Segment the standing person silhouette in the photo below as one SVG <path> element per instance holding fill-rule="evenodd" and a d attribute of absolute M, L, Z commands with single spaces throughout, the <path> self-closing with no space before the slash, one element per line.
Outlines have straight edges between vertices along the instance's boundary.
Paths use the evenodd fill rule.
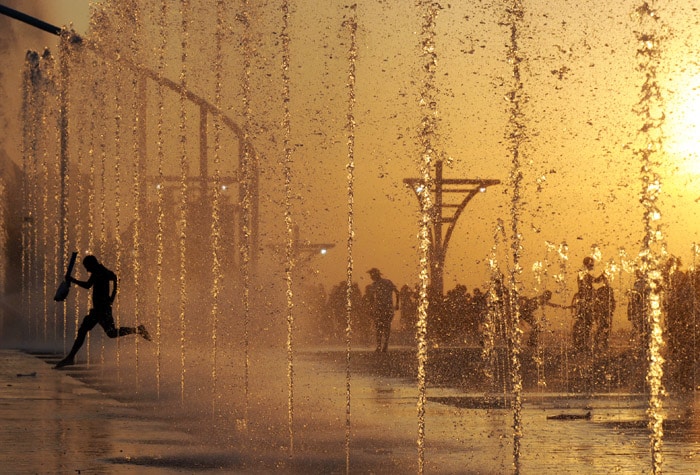
<path fill-rule="evenodd" d="M 143 325 L 136 327 L 122 327 L 116 328 L 112 312 L 112 304 L 117 294 L 117 277 L 115 273 L 104 266 L 92 255 L 88 255 L 83 260 L 83 265 L 90 274 L 88 281 L 81 281 L 67 275 L 68 281 L 86 289 L 92 288 L 92 302 L 93 306 L 83 320 L 80 326 L 74 343 L 68 355 L 53 367 L 57 369 L 69 365 L 73 365 L 75 356 L 83 344 L 87 333 L 99 323 L 109 338 L 115 338 L 136 333 L 150 342 L 151 337 Z M 110 293 L 110 282 L 112 288 Z"/>
<path fill-rule="evenodd" d="M 399 310 L 399 292 L 393 282 L 381 276 L 381 272 L 377 268 L 373 268 L 368 271 L 373 282 L 366 287 L 365 297 L 368 304 L 368 308 L 374 322 L 376 331 L 377 352 L 386 352 L 388 349 L 388 342 L 390 334 L 391 323 L 393 319 L 395 310 Z M 394 295 L 396 303 L 394 304 Z"/>
<path fill-rule="evenodd" d="M 583 263 L 583 268 L 579 271 L 577 279 L 578 291 L 575 297 L 575 308 L 576 310 L 573 335 L 574 345 L 576 350 L 591 352 L 593 347 L 592 336 L 592 328 L 595 321 L 595 289 L 594 284 L 604 283 L 607 284 L 607 278 L 604 272 L 595 277 L 591 274 L 594 268 L 595 262 L 593 258 L 589 256 L 584 258 Z"/>

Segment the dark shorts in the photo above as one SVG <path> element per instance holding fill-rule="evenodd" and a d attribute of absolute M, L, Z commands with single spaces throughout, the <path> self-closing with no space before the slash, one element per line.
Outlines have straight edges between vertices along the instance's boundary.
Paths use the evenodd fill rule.
<path fill-rule="evenodd" d="M 389 308 L 387 309 L 379 310 L 375 316 L 375 320 L 376 326 L 378 330 L 388 330 L 390 327 L 393 319 L 394 313 L 393 308 Z"/>
<path fill-rule="evenodd" d="M 82 325 L 88 331 L 93 329 L 98 324 L 103 328 L 106 333 L 116 330 L 111 308 L 99 309 L 92 308 L 83 320 Z"/>

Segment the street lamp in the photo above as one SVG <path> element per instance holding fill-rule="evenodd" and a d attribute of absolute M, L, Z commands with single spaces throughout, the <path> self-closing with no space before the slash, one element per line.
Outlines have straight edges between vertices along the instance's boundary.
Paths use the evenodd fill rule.
<path fill-rule="evenodd" d="M 484 193 L 488 186 L 500 184 L 500 180 L 490 179 L 449 179 L 443 178 L 443 161 L 437 160 L 435 166 L 435 179 L 430 183 L 426 183 L 423 179 L 415 178 L 407 178 L 403 181 L 412 189 L 423 209 L 423 193 L 426 186 L 431 186 L 430 193 L 432 205 L 429 211 L 430 215 L 430 240 L 429 255 L 431 288 L 439 295 L 443 295 L 444 286 L 443 279 L 444 264 L 447 248 L 455 225 L 462 212 L 471 199 L 479 193 Z"/>

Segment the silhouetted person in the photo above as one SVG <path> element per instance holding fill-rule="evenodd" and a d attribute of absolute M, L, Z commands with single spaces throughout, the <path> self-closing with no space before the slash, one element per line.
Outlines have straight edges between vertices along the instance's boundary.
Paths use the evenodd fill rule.
<path fill-rule="evenodd" d="M 448 339 L 457 339 L 461 341 L 465 339 L 467 331 L 467 324 L 466 326 L 470 296 L 465 285 L 457 284 L 454 288 L 448 291 L 445 296 L 443 317 L 444 321 L 441 327 L 443 333 L 441 336 Z"/>
<path fill-rule="evenodd" d="M 376 268 L 373 268 L 368 271 L 373 282 L 367 286 L 365 294 L 370 314 L 375 324 L 376 333 L 377 351 L 387 352 L 389 341 L 391 323 L 393 319 L 395 310 L 399 310 L 399 292 L 393 282 L 381 276 L 381 272 Z M 394 295 L 396 298 L 396 302 L 394 306 Z"/>
<path fill-rule="evenodd" d="M 578 291 L 574 298 L 576 311 L 573 333 L 574 346 L 578 351 L 585 350 L 592 351 L 591 333 L 595 318 L 595 291 L 594 284 L 602 282 L 607 283 L 607 278 L 604 273 L 595 278 L 591 273 L 594 267 L 594 259 L 589 256 L 583 259 L 583 269 L 579 271 L 577 280 L 578 284 Z"/>
<path fill-rule="evenodd" d="M 92 302 L 93 306 L 83 320 L 79 328 L 78 333 L 72 348 L 67 356 L 56 364 L 55 368 L 73 365 L 75 356 L 83 344 L 87 333 L 98 324 L 103 328 L 108 337 L 114 338 L 137 333 L 145 339 L 151 341 L 149 334 L 143 325 L 136 327 L 122 327 L 116 328 L 112 313 L 112 304 L 117 294 L 117 278 L 116 274 L 99 263 L 96 257 L 88 254 L 83 260 L 83 265 L 90 274 L 88 281 L 81 281 L 70 276 L 66 277 L 72 282 L 86 289 L 92 288 Z M 110 293 L 110 282 L 112 288 Z"/>
<path fill-rule="evenodd" d="M 531 325 L 531 332 L 528 340 L 528 344 L 533 347 L 537 347 L 539 336 L 542 330 L 541 323 L 536 317 L 535 314 L 536 310 L 546 305 L 557 308 L 564 308 L 563 306 L 550 301 L 552 297 L 552 292 L 546 289 L 542 294 L 531 298 L 521 297 L 519 303 L 520 319 Z"/>
<path fill-rule="evenodd" d="M 650 291 L 645 274 L 637 269 L 635 272 L 635 281 L 628 295 L 628 301 L 627 316 L 632 325 L 633 333 L 633 338 L 639 343 L 638 347 L 645 348 L 648 341 L 648 331 L 646 306 Z"/>
<path fill-rule="evenodd" d="M 469 334 L 474 338 L 478 338 L 480 334 L 482 334 L 484 330 L 484 324 L 486 320 L 488 311 L 488 294 L 483 292 L 479 287 L 474 288 L 472 298 L 470 302 L 469 313 Z"/>
<path fill-rule="evenodd" d="M 403 285 L 399 292 L 400 296 L 400 319 L 403 330 L 415 330 L 417 322 L 418 300 L 418 290 L 413 290 L 407 285 Z"/>
<path fill-rule="evenodd" d="M 607 278 L 604 284 L 594 291 L 594 320 L 596 327 L 594 345 L 594 349 L 598 351 L 603 351 L 608 349 L 609 339 L 612 326 L 612 319 L 616 305 L 613 289 L 607 283 Z"/>

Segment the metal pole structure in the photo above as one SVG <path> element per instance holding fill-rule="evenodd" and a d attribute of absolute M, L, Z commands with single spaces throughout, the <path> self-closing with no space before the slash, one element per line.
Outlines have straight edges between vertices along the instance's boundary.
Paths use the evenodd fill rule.
<path fill-rule="evenodd" d="M 293 255 L 299 265 L 307 264 L 314 256 L 325 255 L 327 251 L 335 246 L 335 244 L 329 243 L 311 243 L 307 241 L 302 241 L 300 238 L 299 226 L 294 226 L 293 231 Z"/>
<path fill-rule="evenodd" d="M 425 186 L 431 186 L 431 194 L 433 205 L 431 211 L 431 241 L 429 253 L 430 263 L 430 280 L 432 290 L 442 296 L 444 292 L 444 265 L 448 246 L 457 221 L 467 204 L 479 193 L 485 192 L 487 187 L 500 184 L 500 180 L 490 179 L 449 179 L 443 178 L 443 164 L 440 159 L 435 165 L 435 178 L 430 184 L 419 178 L 407 178 L 403 181 L 410 187 L 422 205 L 422 191 Z"/>
<path fill-rule="evenodd" d="M 31 16 L 0 4 L 0 14 L 10 17 L 47 32 L 56 35 L 60 35 L 63 29 L 61 28 L 50 24 Z"/>
<path fill-rule="evenodd" d="M 251 159 L 246 166 L 250 169 L 245 173 L 243 172 L 245 147 L 245 143 L 253 150 L 244 133 L 233 120 L 216 107 L 201 97 L 188 90 L 181 90 L 181 85 L 133 62 L 125 58 L 119 58 L 125 65 L 139 75 L 139 92 L 143 125 L 139 145 L 144 146 L 145 137 L 146 103 L 147 80 L 151 80 L 179 94 L 183 94 L 187 100 L 200 107 L 200 177 L 193 178 L 201 183 L 203 200 L 208 182 L 207 173 L 207 136 L 206 131 L 208 114 L 218 116 L 223 124 L 230 129 L 239 140 L 239 172 L 236 176 L 222 178 L 221 185 L 228 185 L 241 182 L 244 176 L 248 177 L 250 193 L 255 199 L 251 205 L 251 220 L 249 232 L 252 236 L 251 257 L 254 267 L 257 260 L 259 232 L 259 215 L 258 190 L 259 172 L 256 161 Z M 52 34 L 59 36 L 69 34 L 68 41 L 72 44 L 83 44 L 83 39 L 78 35 L 8 7 L 0 5 L 0 14 L 13 18 Z M 67 105 L 63 103 L 60 107 L 61 146 L 61 194 L 62 204 L 65 196 L 65 175 L 67 160 L 67 122 Z M 179 181 L 181 177 L 166 176 L 164 181 Z M 145 165 L 145 145 L 141 154 L 141 162 Z M 88 48 L 95 48 L 90 42 L 84 42 Z M 61 218 L 63 223 L 65 214 Z M 241 235 L 245 231 L 241 229 Z"/>

